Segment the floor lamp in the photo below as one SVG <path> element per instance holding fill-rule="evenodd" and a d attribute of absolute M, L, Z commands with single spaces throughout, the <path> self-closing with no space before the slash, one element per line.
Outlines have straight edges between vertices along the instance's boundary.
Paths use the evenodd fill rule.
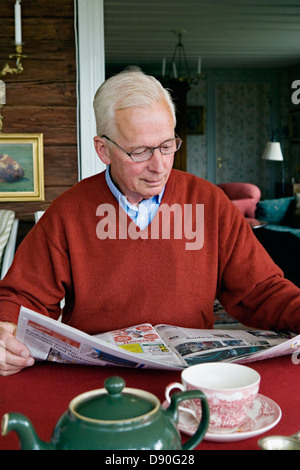
<path fill-rule="evenodd" d="M 280 143 L 278 142 L 268 142 L 264 150 L 262 157 L 262 159 L 270 161 L 278 161 L 282 162 L 282 175 L 281 179 L 282 185 L 282 196 L 284 196 L 284 160 L 282 152 Z"/>

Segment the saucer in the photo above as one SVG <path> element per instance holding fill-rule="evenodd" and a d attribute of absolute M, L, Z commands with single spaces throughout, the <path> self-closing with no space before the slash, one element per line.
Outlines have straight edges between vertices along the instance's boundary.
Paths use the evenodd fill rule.
<path fill-rule="evenodd" d="M 238 429 L 233 432 L 224 433 L 211 432 L 207 432 L 203 440 L 218 442 L 233 442 L 257 436 L 271 429 L 280 421 L 282 414 L 280 407 L 271 399 L 259 393 L 249 410 L 245 419 Z M 188 435 L 193 435 L 197 428 L 198 424 L 195 418 L 189 413 L 179 410 L 179 418 L 178 429 L 182 432 Z M 169 405 L 166 400 L 163 404 L 165 408 Z"/>

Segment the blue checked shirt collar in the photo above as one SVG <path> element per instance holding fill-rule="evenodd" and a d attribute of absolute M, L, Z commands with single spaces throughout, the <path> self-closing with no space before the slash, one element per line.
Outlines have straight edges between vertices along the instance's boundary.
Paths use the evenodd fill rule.
<path fill-rule="evenodd" d="M 106 170 L 105 176 L 107 184 L 112 193 L 119 203 L 122 208 L 141 230 L 145 229 L 153 219 L 160 205 L 165 188 L 164 188 L 160 194 L 152 197 L 153 198 L 142 200 L 138 206 L 132 205 L 127 199 L 127 197 L 122 194 L 114 184 L 110 176 L 109 165 Z"/>

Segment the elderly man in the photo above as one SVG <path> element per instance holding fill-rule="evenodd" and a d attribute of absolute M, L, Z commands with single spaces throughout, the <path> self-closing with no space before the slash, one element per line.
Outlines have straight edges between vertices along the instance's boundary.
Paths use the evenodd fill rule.
<path fill-rule="evenodd" d="M 181 140 L 175 133 L 175 110 L 169 94 L 155 79 L 144 74 L 139 70 L 128 70 L 107 80 L 96 93 L 94 104 L 97 126 L 97 137 L 93 140 L 97 154 L 107 166 L 106 171 L 80 182 L 55 200 L 37 225 L 32 229 L 17 251 L 12 267 L 0 285 L 0 343 L 2 351 L 1 375 L 9 375 L 33 364 L 28 349 L 14 338 L 20 306 L 25 306 L 53 318 L 59 318 L 61 298 L 66 298 L 62 320 L 72 326 L 92 334 L 146 322 L 175 324 L 188 327 L 213 328 L 213 302 L 217 296 L 228 312 L 244 324 L 262 328 L 300 330 L 300 290 L 286 279 L 258 242 L 241 214 L 215 185 L 189 174 L 172 170 L 174 154 L 181 144 Z"/>

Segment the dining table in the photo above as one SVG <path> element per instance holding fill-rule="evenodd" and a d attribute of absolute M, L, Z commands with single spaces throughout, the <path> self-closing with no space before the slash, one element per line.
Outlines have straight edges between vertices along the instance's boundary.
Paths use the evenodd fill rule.
<path fill-rule="evenodd" d="M 40 439 L 48 442 L 58 420 L 67 409 L 70 402 L 73 398 L 86 391 L 103 388 L 105 379 L 111 376 L 118 376 L 124 379 L 126 386 L 144 390 L 154 394 L 165 407 L 165 388 L 171 382 L 180 382 L 181 370 L 167 370 L 93 366 L 47 362 L 37 362 L 34 366 L 27 368 L 16 374 L 0 378 L 0 420 L 5 413 L 12 412 L 22 413 L 30 419 Z M 231 441 L 230 438 L 217 442 L 205 437 L 195 450 L 260 450 L 258 443 L 259 439 L 268 435 L 292 435 L 300 429 L 300 361 L 291 355 L 284 356 L 252 362 L 246 365 L 257 371 L 261 377 L 259 394 L 272 400 L 281 412 L 273 427 L 264 432 L 254 435 L 246 435 L 240 439 Z M 0 450 L 18 450 L 20 446 L 18 436 L 14 430 L 5 435 L 0 435 Z M 190 437 L 180 429 L 183 443 Z"/>

